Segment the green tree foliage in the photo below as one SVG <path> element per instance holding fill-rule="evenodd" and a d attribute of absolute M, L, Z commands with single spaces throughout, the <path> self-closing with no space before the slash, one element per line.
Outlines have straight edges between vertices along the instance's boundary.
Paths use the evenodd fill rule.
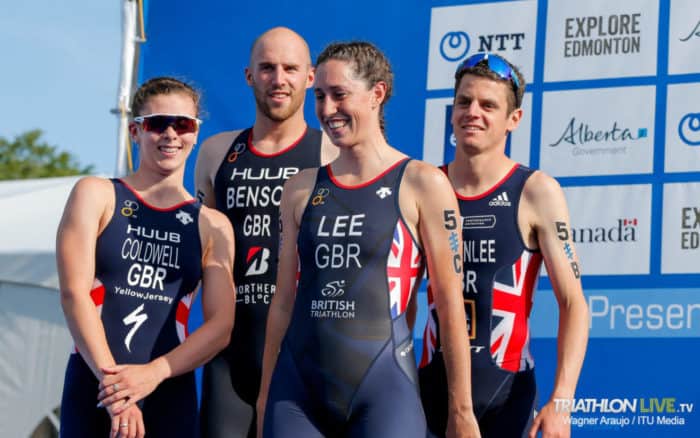
<path fill-rule="evenodd" d="M 93 169 L 92 165 L 81 167 L 74 156 L 67 152 L 57 150 L 57 146 L 51 146 L 41 139 L 43 132 L 37 129 L 20 134 L 12 142 L 0 136 L 0 180 L 37 178 L 66 176 L 91 173 Z"/>

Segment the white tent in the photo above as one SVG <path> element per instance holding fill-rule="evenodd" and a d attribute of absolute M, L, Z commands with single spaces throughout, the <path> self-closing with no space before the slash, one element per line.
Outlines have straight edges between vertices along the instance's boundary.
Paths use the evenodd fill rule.
<path fill-rule="evenodd" d="M 60 306 L 55 261 L 55 235 L 62 211 L 71 189 L 79 177 L 67 177 L 0 182 L 0 201 L 5 208 L 0 218 L 0 327 L 0 421 L 3 437 L 35 437 L 52 436 L 51 431 L 58 428 L 58 415 L 65 368 L 72 343 Z"/>

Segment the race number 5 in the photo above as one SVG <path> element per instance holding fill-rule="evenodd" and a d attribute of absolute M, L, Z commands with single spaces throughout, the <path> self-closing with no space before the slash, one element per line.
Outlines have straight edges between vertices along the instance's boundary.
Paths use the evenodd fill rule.
<path fill-rule="evenodd" d="M 565 222 L 555 222 L 557 233 L 558 238 L 563 241 L 565 241 L 569 239 L 569 232 L 567 226 Z"/>
<path fill-rule="evenodd" d="M 454 210 L 444 210 L 444 216 L 445 228 L 448 230 L 454 230 L 457 228 L 457 224 L 456 215 Z"/>

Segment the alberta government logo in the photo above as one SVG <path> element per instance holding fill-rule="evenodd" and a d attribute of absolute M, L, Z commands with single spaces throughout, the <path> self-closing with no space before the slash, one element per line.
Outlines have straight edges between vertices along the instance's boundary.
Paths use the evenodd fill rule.
<path fill-rule="evenodd" d="M 683 142 L 689 146 L 700 146 L 700 113 L 690 113 L 682 117 L 678 126 L 678 135 Z"/>
<path fill-rule="evenodd" d="M 582 16 L 565 18 L 564 25 L 565 29 L 564 38 L 564 57 L 579 57 L 613 55 L 622 55 L 639 53 L 641 49 L 641 34 L 640 23 L 641 13 L 633 13 L 631 14 L 614 14 L 606 16 Z"/>
<path fill-rule="evenodd" d="M 489 52 L 500 52 L 508 50 L 516 51 L 522 50 L 525 37 L 525 33 L 503 33 L 478 35 L 478 49 L 474 53 Z M 464 59 L 469 53 L 471 46 L 471 39 L 467 33 L 463 31 L 449 31 L 440 39 L 439 46 L 440 55 L 446 60 L 450 62 L 455 62 Z"/>
<path fill-rule="evenodd" d="M 700 38 L 700 20 L 699 20 L 688 34 L 683 37 L 679 38 L 680 41 L 685 42 L 686 42 L 692 39 L 691 38 L 695 37 Z"/>
<path fill-rule="evenodd" d="M 556 141 L 548 145 L 551 147 L 557 147 L 564 143 L 573 146 L 570 153 L 574 156 L 585 155 L 598 155 L 600 154 L 611 155 L 623 154 L 627 152 L 628 142 L 642 139 L 648 137 L 648 132 L 647 128 L 641 128 L 635 129 L 621 126 L 614 120 L 611 127 L 602 129 L 590 126 L 587 122 L 577 122 L 576 118 L 572 117 L 562 133 Z M 618 146 L 614 145 L 598 147 L 591 146 L 591 143 L 625 143 Z"/>

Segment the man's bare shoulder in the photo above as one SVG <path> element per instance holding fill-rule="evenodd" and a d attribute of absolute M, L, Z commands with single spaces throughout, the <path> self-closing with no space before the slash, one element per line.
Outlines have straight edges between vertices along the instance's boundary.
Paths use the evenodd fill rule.
<path fill-rule="evenodd" d="M 563 191 L 557 180 L 543 172 L 538 170 L 533 173 L 527 180 L 523 189 L 523 195 L 525 199 L 536 204 L 546 203 L 548 199 L 563 197 Z"/>
<path fill-rule="evenodd" d="M 213 135 L 207 138 L 200 146 L 200 154 L 204 154 L 208 156 L 215 155 L 223 155 L 228 149 L 236 138 L 243 130 L 232 130 L 230 131 L 224 131 Z"/>

